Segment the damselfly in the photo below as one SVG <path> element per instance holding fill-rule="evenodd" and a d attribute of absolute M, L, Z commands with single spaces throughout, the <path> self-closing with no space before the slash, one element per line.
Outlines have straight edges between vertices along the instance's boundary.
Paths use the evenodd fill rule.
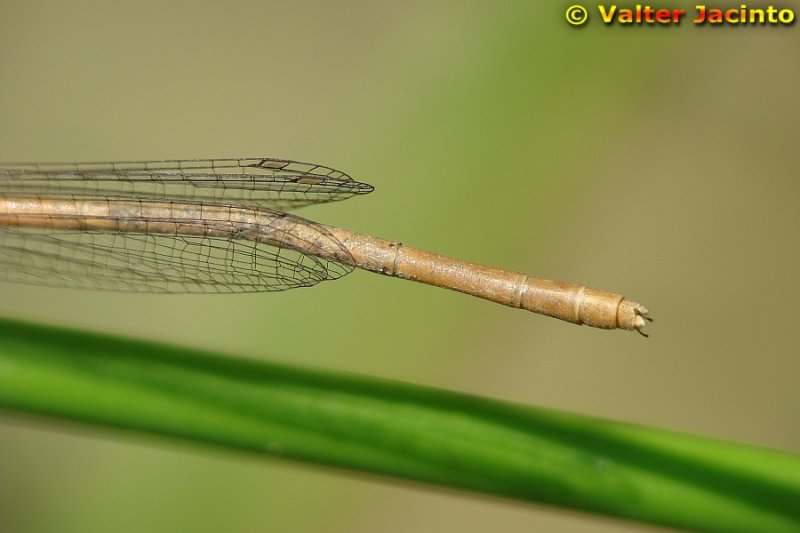
<path fill-rule="evenodd" d="M 311 286 L 323 280 L 337 279 L 357 268 L 450 289 L 574 323 L 609 329 L 641 330 L 648 319 L 645 307 L 620 295 L 573 284 L 540 279 L 445 257 L 388 241 L 324 225 L 285 212 L 306 205 L 335 201 L 371 192 L 374 188 L 330 167 L 293 161 L 263 158 L 100 163 L 0 164 L 0 279 L 34 284 L 131 291 L 170 292 L 248 292 L 275 291 Z"/>

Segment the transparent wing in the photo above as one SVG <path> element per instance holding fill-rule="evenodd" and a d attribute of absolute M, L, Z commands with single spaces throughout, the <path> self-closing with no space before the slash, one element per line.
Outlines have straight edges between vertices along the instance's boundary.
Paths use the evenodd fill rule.
<path fill-rule="evenodd" d="M 0 280 L 41 285 L 142 292 L 203 293 L 228 293 L 277 291 L 310 286 L 325 280 L 336 279 L 350 272 L 352 267 L 325 260 L 290 249 L 241 239 L 187 235 L 155 235 L 121 232 L 64 231 L 0 226 Z"/>
<path fill-rule="evenodd" d="M 247 158 L 241 159 L 178 160 L 168 161 L 96 163 L 0 164 L 0 194 L 12 195 L 21 193 L 78 199 L 91 197 L 159 199 L 205 202 L 288 210 L 312 204 L 344 200 L 350 197 L 371 192 L 373 186 L 355 181 L 345 173 L 322 165 L 267 158 Z"/>

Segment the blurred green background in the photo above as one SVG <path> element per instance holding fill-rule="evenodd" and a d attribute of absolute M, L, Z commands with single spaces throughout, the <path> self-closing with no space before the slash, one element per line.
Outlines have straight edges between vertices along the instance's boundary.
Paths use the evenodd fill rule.
<path fill-rule="evenodd" d="M 657 319 L 648 341 L 632 333 L 581 328 L 445 291 L 361 272 L 314 288 L 267 295 L 130 295 L 0 284 L 0 315 L 188 345 L 271 361 L 354 372 L 800 452 L 798 324 L 800 187 L 796 161 L 800 124 L 800 28 L 608 28 L 595 20 L 579 31 L 565 24 L 563 2 L 254 2 L 0 1 L 0 161 L 88 161 L 210 157 L 274 156 L 329 164 L 377 187 L 371 196 L 303 210 L 303 216 L 472 261 L 619 292 L 647 305 Z M 538 528 L 550 531 L 636 530 L 640 527 L 541 507 L 525 506 L 211 450 L 169 441 L 98 432 L 5 414 L 0 417 L 0 530 L 11 532 L 76 531 L 507 531 Z"/>

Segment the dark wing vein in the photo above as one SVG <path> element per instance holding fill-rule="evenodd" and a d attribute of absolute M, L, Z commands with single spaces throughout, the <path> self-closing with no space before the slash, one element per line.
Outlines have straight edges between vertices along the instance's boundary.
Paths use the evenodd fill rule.
<path fill-rule="evenodd" d="M 150 162 L 18 164 L 0 164 L 0 192 L 7 194 L 24 193 L 73 198 L 134 198 L 205 202 L 288 210 L 308 205 L 342 200 L 373 191 L 372 186 L 355 181 L 345 173 L 322 165 L 266 158 L 183 160 Z"/>
<path fill-rule="evenodd" d="M 32 227 L 21 224 L 0 225 L 0 280 L 44 285 L 149 292 L 250 292 L 277 291 L 313 285 L 323 280 L 336 279 L 350 272 L 353 267 L 322 259 L 282 246 L 279 239 L 258 243 L 238 236 L 162 235 L 124 232 L 70 231 Z M 26 164 L 0 164 L 0 198 L 32 196 L 70 200 L 95 198 L 158 200 L 286 210 L 312 204 L 341 200 L 373 190 L 370 185 L 354 181 L 350 176 L 327 166 L 267 158 L 142 162 Z M 317 236 L 349 253 L 318 224 Z"/>
<path fill-rule="evenodd" d="M 290 249 L 240 239 L 187 235 L 168 236 L 127 233 L 57 231 L 27 228 L 23 232 L 18 228 L 0 227 L 0 280 L 41 285 L 140 292 L 205 293 L 269 292 L 311 286 L 321 281 L 338 278 L 350 272 L 352 267 L 325 260 Z"/>

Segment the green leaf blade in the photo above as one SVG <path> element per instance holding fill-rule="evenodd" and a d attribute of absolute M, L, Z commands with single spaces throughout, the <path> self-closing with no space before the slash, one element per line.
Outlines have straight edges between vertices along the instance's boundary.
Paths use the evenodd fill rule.
<path fill-rule="evenodd" d="M 710 531 L 790 531 L 800 529 L 800 459 L 795 455 L 666 431 L 601 420 L 393 382 L 240 360 L 193 350 L 0 320 L 0 408 L 187 440 L 215 446 L 514 499 L 551 504 L 671 526 Z"/>

